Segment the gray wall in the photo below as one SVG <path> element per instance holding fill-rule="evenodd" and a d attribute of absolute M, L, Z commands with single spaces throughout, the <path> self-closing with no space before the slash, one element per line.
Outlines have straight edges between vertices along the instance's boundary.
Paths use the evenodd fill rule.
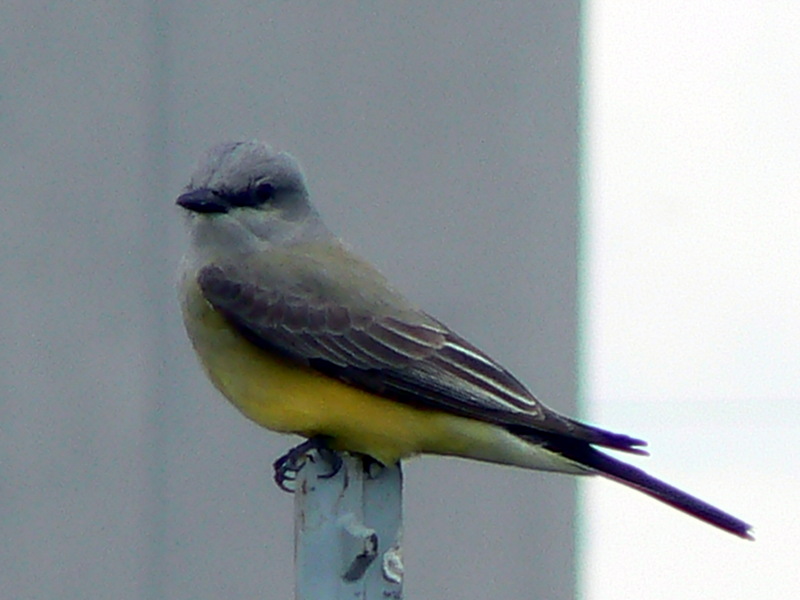
<path fill-rule="evenodd" d="M 228 406 L 205 381 L 184 338 L 174 297 L 173 275 L 183 242 L 180 218 L 172 203 L 199 154 L 211 143 L 232 138 L 264 138 L 302 159 L 314 197 L 330 225 L 418 302 L 506 364 L 553 407 L 574 413 L 576 340 L 577 150 L 579 2 L 512 2 L 370 3 L 208 2 L 12 2 L 1 6 L 3 72 L 0 93 L 0 204 L 2 344 L 0 367 L 0 585 L 4 598 L 290 598 L 292 577 L 292 500 L 270 482 L 270 462 L 295 441 L 256 428 Z M 569 598 L 573 596 L 573 482 L 563 477 L 427 457 L 406 466 L 406 589 L 408 598 Z"/>

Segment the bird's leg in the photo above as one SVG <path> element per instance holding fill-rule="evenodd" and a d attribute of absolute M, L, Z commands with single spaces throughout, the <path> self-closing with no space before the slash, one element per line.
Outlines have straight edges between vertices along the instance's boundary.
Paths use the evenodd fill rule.
<path fill-rule="evenodd" d="M 371 479 L 375 479 L 379 477 L 386 467 L 387 466 L 376 459 L 366 454 L 361 454 L 360 456 L 364 473 Z"/>
<path fill-rule="evenodd" d="M 319 476 L 323 478 L 330 478 L 337 474 L 343 465 L 342 460 L 338 453 L 330 448 L 328 444 L 328 438 L 324 436 L 315 436 L 292 448 L 273 463 L 274 471 L 274 480 L 281 489 L 290 493 L 295 491 L 293 485 L 299 471 L 308 459 L 313 460 L 311 453 L 315 450 L 321 459 L 330 464 L 330 472 Z"/>

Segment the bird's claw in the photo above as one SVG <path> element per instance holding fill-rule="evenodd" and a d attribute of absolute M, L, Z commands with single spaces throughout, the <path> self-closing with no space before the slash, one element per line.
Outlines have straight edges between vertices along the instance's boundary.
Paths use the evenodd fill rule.
<path fill-rule="evenodd" d="M 294 485 L 298 473 L 303 467 L 307 460 L 313 460 L 312 452 L 316 451 L 320 458 L 330 465 L 330 472 L 318 476 L 325 479 L 335 476 L 342 467 L 343 461 L 339 454 L 329 447 L 327 439 L 323 437 L 313 437 L 292 448 L 273 463 L 274 471 L 274 481 L 283 490 L 293 494 L 295 490 Z"/>

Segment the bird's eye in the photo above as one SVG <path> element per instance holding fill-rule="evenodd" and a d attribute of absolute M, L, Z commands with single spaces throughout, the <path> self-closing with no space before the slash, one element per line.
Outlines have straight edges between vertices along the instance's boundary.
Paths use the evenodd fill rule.
<path fill-rule="evenodd" d="M 263 204 L 268 202 L 274 198 L 275 194 L 275 189 L 273 185 L 267 182 L 263 182 L 255 186 L 252 192 L 254 200 L 256 204 Z"/>
<path fill-rule="evenodd" d="M 275 196 L 275 189 L 272 184 L 264 182 L 248 188 L 240 192 L 233 194 L 227 194 L 230 205 L 238 207 L 258 207 L 271 201 Z"/>

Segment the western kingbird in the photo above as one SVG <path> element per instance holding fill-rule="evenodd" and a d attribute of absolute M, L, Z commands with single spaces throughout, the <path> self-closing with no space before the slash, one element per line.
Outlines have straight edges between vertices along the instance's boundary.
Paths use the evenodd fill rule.
<path fill-rule="evenodd" d="M 728 532 L 750 539 L 750 525 L 595 448 L 603 448 L 641 454 L 644 441 L 577 422 L 546 407 L 506 369 L 455 332 L 405 299 L 375 268 L 349 251 L 327 228 L 311 202 L 300 166 L 291 155 L 255 141 L 220 144 L 211 149 L 176 202 L 187 213 L 191 248 L 183 260 L 180 290 L 183 315 L 188 335 L 210 380 L 244 416 L 271 430 L 327 440 L 331 449 L 360 453 L 387 465 L 420 453 L 451 455 L 527 468 L 581 475 L 602 475 L 636 489 Z"/>

